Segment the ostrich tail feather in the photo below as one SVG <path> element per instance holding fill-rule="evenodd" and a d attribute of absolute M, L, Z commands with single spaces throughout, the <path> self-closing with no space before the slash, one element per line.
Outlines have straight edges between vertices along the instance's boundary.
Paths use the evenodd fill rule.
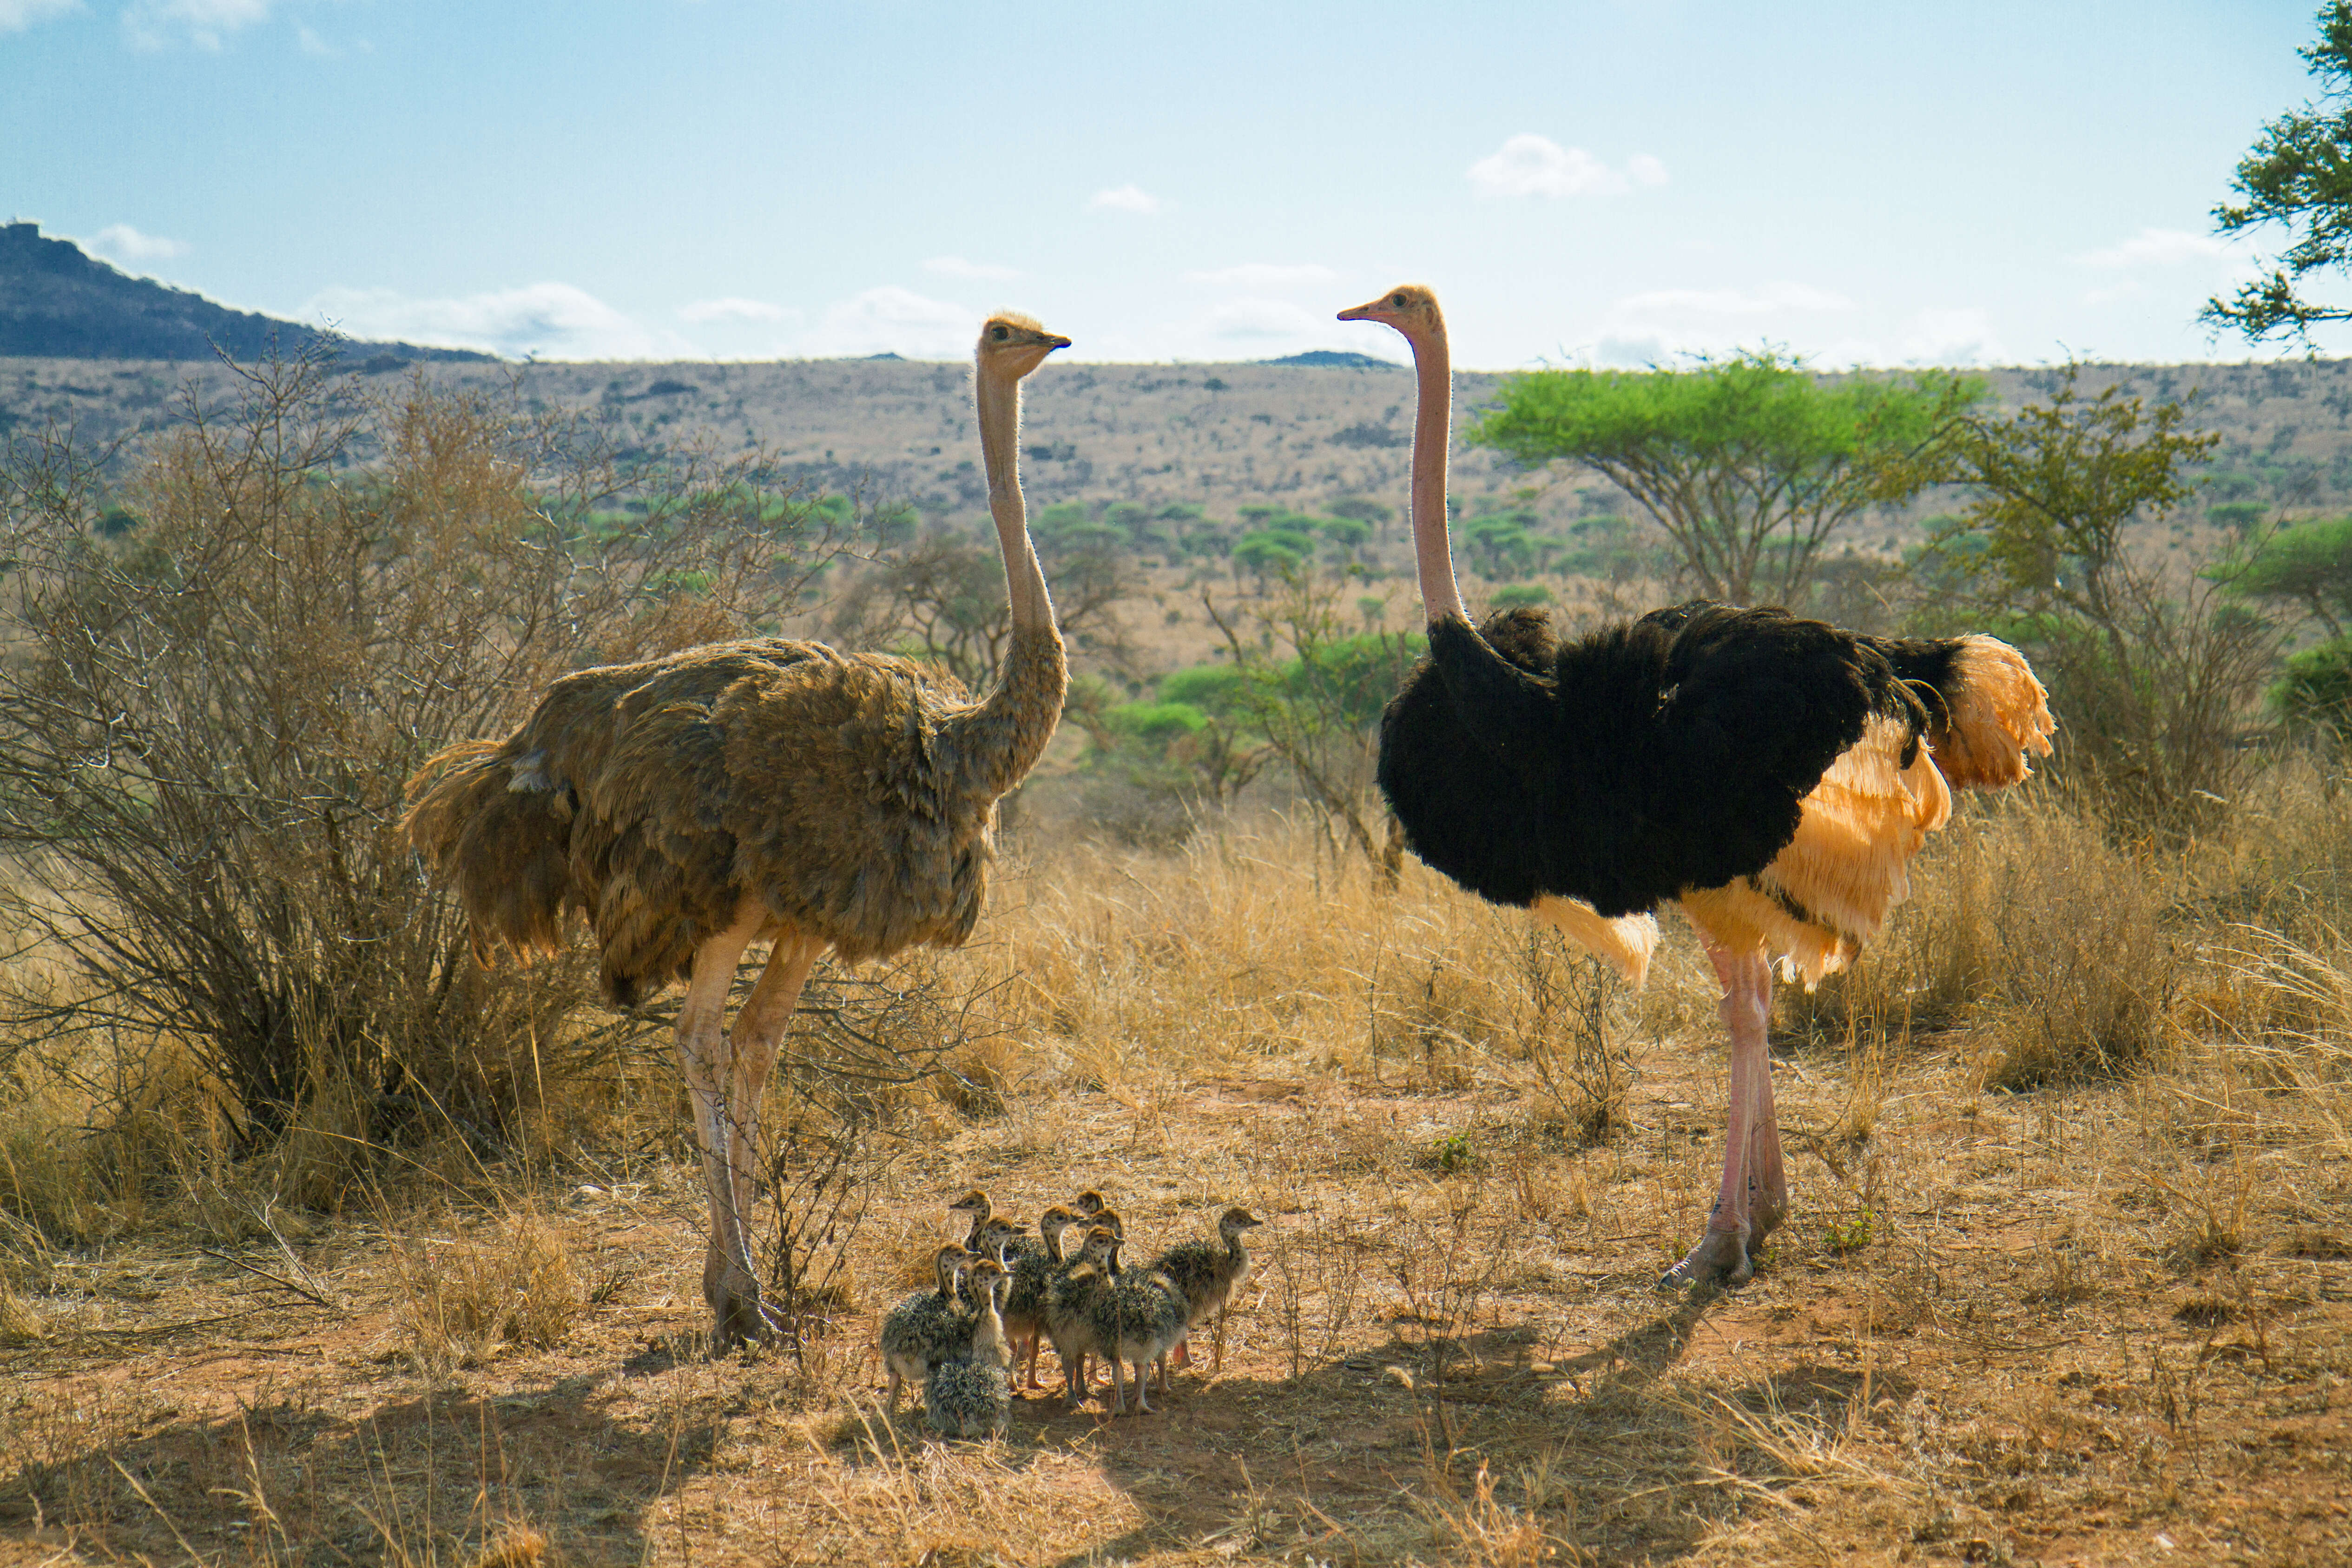
<path fill-rule="evenodd" d="M 436 752 L 409 780 L 403 831 L 438 879 L 454 889 L 467 916 L 475 955 L 487 965 L 501 949 L 526 957 L 562 948 L 563 915 L 572 891 L 567 853 L 572 812 L 569 794 L 548 789 L 532 766 L 509 756 L 507 743 L 475 739 Z"/>
<path fill-rule="evenodd" d="M 2046 691 L 2019 651 L 1996 638 L 1974 633 L 1961 638 L 1946 699 L 1949 717 L 1930 736 L 1937 765 L 1948 781 L 1956 787 L 1997 788 L 2016 784 L 2031 773 L 2024 753 L 2050 755 L 2055 722 L 2048 708 Z"/>
<path fill-rule="evenodd" d="M 1644 984 L 1647 968 L 1660 935 L 1655 919 L 1647 912 L 1614 918 L 1603 917 L 1583 900 L 1554 895 L 1539 896 L 1530 907 L 1535 916 L 1610 963 L 1629 984 L 1637 988 Z"/>

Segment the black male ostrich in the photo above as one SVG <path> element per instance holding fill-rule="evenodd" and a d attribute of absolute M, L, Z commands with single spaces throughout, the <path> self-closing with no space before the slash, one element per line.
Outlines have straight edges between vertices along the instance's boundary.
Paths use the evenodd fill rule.
<path fill-rule="evenodd" d="M 1721 1011 L 1732 1042 L 1725 1177 L 1705 1236 L 1661 1283 L 1746 1282 L 1754 1245 L 1780 1222 L 1788 1205 L 1765 1037 L 1773 957 L 1809 985 L 1850 963 L 1907 890 L 1906 863 L 1950 813 L 1949 785 L 2000 788 L 2026 776 L 2025 750 L 2048 754 L 2053 723 L 2042 687 L 2017 651 L 1987 636 L 1924 642 L 1868 637 L 1769 608 L 1740 609 L 1698 600 L 1564 642 L 1537 611 L 1501 612 L 1474 631 L 1465 617 L 1450 560 L 1445 502 L 1451 378 L 1444 320 L 1431 290 L 1409 286 L 1340 316 L 1393 326 L 1412 343 L 1419 382 L 1411 506 L 1430 652 L 1383 714 L 1378 779 L 1414 851 L 1432 867 L 1490 901 L 1528 909 L 1641 981 L 1658 932 L 1652 910 L 1672 901 L 1697 930 L 1726 991 Z"/>

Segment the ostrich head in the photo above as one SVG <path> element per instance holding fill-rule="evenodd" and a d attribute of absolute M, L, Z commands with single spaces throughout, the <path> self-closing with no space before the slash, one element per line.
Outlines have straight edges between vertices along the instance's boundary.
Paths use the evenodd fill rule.
<path fill-rule="evenodd" d="M 1084 1254 L 1085 1258 L 1099 1267 L 1107 1263 L 1118 1247 L 1118 1238 L 1116 1233 L 1107 1226 L 1095 1225 L 1085 1237 Z"/>
<path fill-rule="evenodd" d="M 1077 1209 L 1084 1215 L 1090 1217 L 1102 1212 L 1108 1205 L 1102 1194 L 1097 1190 L 1088 1189 L 1078 1194 L 1076 1204 Z"/>
<path fill-rule="evenodd" d="M 1433 291 L 1425 285 L 1409 284 L 1397 287 L 1374 300 L 1339 312 L 1337 320 L 1370 321 L 1393 327 L 1410 340 L 1417 341 L 1424 333 L 1443 331 L 1443 316 Z"/>
<path fill-rule="evenodd" d="M 977 363 L 982 372 L 1009 380 L 1018 380 L 1037 367 L 1052 351 L 1070 345 L 1069 339 L 1047 331 L 1031 317 L 1003 311 L 991 317 L 983 325 L 976 351 Z"/>
<path fill-rule="evenodd" d="M 993 1213 L 991 1200 L 983 1191 L 975 1188 L 970 1191 L 963 1196 L 949 1205 L 950 1212 L 967 1212 L 978 1215 L 982 1223 Z"/>
<path fill-rule="evenodd" d="M 1007 1245 L 1026 1231 L 1025 1223 L 997 1216 L 992 1218 L 982 1226 L 977 1251 L 983 1257 L 995 1258 L 1001 1261 Z"/>
<path fill-rule="evenodd" d="M 958 1269 L 975 1256 L 960 1244 L 951 1242 L 940 1247 L 935 1257 L 935 1268 L 938 1289 L 942 1295 L 953 1295 L 955 1276 Z"/>
<path fill-rule="evenodd" d="M 966 1286 L 976 1301 L 983 1295 L 992 1293 L 997 1282 L 1006 1277 L 1006 1271 L 999 1261 L 992 1258 L 982 1257 L 971 1262 L 965 1269 Z"/>
<path fill-rule="evenodd" d="M 1257 1226 L 1264 1223 L 1244 1208 L 1236 1206 L 1227 1209 L 1220 1219 L 1220 1231 L 1229 1238 L 1244 1229 Z"/>

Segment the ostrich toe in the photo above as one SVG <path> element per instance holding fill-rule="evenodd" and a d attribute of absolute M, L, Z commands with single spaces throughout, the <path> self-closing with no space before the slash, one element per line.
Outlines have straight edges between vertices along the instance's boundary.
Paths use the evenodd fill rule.
<path fill-rule="evenodd" d="M 772 1342 L 783 1327 L 778 1314 L 764 1301 L 756 1278 L 745 1269 L 730 1267 L 718 1273 L 709 1295 L 713 1312 L 712 1350 L 714 1356 L 724 1355 L 744 1342 Z"/>
<path fill-rule="evenodd" d="M 1673 1289 L 1705 1284 L 1719 1284 L 1731 1289 L 1747 1284 L 1753 1275 L 1753 1267 L 1748 1256 L 1745 1231 L 1717 1229 L 1711 1225 L 1696 1246 L 1658 1281 L 1660 1289 Z"/>

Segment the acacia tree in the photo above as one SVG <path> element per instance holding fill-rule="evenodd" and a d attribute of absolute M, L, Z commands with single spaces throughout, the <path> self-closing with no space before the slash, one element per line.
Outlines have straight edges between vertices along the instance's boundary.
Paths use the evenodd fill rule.
<path fill-rule="evenodd" d="M 1857 375 L 1826 384 L 1794 360 L 1766 349 L 1676 372 L 1540 371 L 1515 376 L 1503 388 L 1501 405 L 1476 421 L 1468 438 L 1534 468 L 1557 461 L 1582 464 L 1605 475 L 1633 497 L 1668 536 L 1681 575 L 1701 594 L 1736 603 L 1797 602 L 1811 584 L 1815 561 L 1833 534 L 1869 505 L 1906 503 L 1926 480 L 1914 458 L 1986 394 L 1982 382 L 1936 370 L 1887 378 Z"/>
<path fill-rule="evenodd" d="M 897 646 L 940 667 L 973 691 L 983 689 L 1000 667 L 1012 630 L 1002 552 L 992 538 L 941 531 L 877 557 L 843 593 L 828 620 L 827 633 L 848 647 Z M 1091 542 L 1076 550 L 1058 549 L 1050 539 L 1038 540 L 1040 561 L 1050 583 L 1057 622 L 1066 641 L 1112 668 L 1125 668 L 1132 658 L 1118 608 L 1138 592 L 1138 580 L 1128 558 Z"/>
<path fill-rule="evenodd" d="M 2199 318 L 2217 330 L 2232 329 L 2255 342 L 2274 336 L 2292 337 L 2307 346 L 2313 326 L 2352 320 L 2352 309 L 2316 303 L 2298 292 L 2310 273 L 2341 270 L 2352 258 L 2352 0 L 2332 0 L 2317 14 L 2318 39 L 2298 52 L 2319 84 L 2318 99 L 2268 123 L 2235 172 L 2231 187 L 2241 200 L 2222 203 L 2212 210 L 2218 231 L 2229 236 L 2274 225 L 2285 230 L 2291 241 L 2265 273 L 2242 285 L 2231 300 L 2209 299 Z"/>
<path fill-rule="evenodd" d="M 1220 704 L 1286 766 L 1313 805 L 1334 849 L 1343 836 L 1389 887 L 1396 884 L 1402 858 L 1402 840 L 1392 832 L 1375 837 L 1380 814 L 1371 791 L 1380 714 L 1423 649 L 1419 637 L 1349 630 L 1340 609 L 1345 590 L 1361 579 L 1351 572 L 1319 574 L 1296 567 L 1277 574 L 1267 594 L 1223 605 L 1205 588 L 1201 598 L 1209 620 L 1223 639 L 1233 678 L 1220 691 Z"/>

